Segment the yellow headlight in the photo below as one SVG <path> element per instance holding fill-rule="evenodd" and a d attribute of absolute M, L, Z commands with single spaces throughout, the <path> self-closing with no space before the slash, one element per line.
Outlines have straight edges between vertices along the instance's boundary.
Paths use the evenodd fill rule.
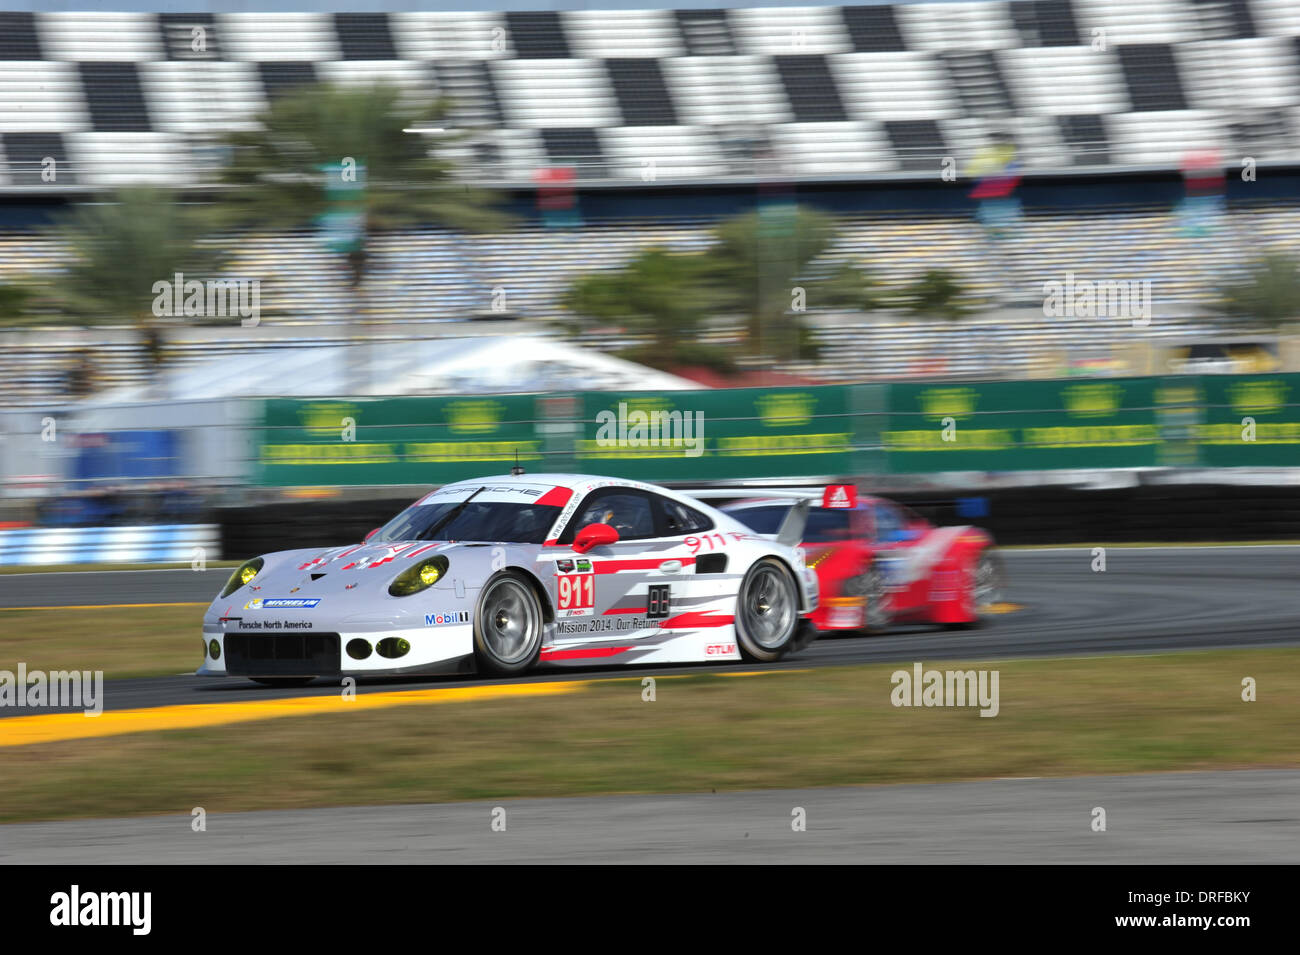
<path fill-rule="evenodd" d="M 389 586 L 389 594 L 396 597 L 404 597 L 423 591 L 438 582 L 448 569 L 448 562 L 446 556 L 436 555 L 416 565 L 409 567 L 392 580 Z"/>
<path fill-rule="evenodd" d="M 228 596 L 236 590 L 248 584 L 260 571 L 263 567 L 264 563 L 263 559 L 259 557 L 245 563 L 238 568 L 232 573 L 220 595 L 223 598 Z"/>

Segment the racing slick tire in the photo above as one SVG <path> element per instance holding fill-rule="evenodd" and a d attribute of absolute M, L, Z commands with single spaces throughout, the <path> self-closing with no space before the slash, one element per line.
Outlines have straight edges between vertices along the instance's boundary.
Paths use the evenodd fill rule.
<path fill-rule="evenodd" d="M 864 613 L 862 631 L 869 635 L 878 634 L 889 628 L 893 621 L 893 612 L 889 605 L 884 572 L 878 562 L 873 562 L 865 573 L 858 579 L 862 582 L 858 585 L 859 591 L 865 599 Z"/>
<path fill-rule="evenodd" d="M 305 686 L 317 678 L 312 676 L 310 677 L 249 677 L 254 682 L 266 686 L 276 688 L 292 688 Z"/>
<path fill-rule="evenodd" d="M 539 656 L 544 634 L 544 618 L 542 606 L 532 585 L 524 575 L 516 571 L 506 570 L 491 577 L 481 591 L 473 622 L 474 654 L 478 672 L 502 676 L 522 673 L 535 664 Z"/>
<path fill-rule="evenodd" d="M 738 646 L 744 659 L 759 662 L 775 662 L 791 649 L 798 633 L 800 620 L 797 585 L 789 570 L 780 561 L 766 556 L 753 564 L 742 581 L 736 603 L 735 626 Z"/>
<path fill-rule="evenodd" d="M 960 630 L 971 629 L 985 625 L 989 620 L 989 613 L 985 609 L 1001 600 L 1005 578 L 1003 564 L 998 554 L 989 547 L 985 547 L 980 552 L 971 575 L 971 601 L 975 608 L 976 618 L 970 621 L 945 624 L 947 629 Z"/>

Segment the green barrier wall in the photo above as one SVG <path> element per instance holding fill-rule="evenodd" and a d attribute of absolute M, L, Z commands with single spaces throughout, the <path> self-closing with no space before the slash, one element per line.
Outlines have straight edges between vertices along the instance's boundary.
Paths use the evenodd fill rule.
<path fill-rule="evenodd" d="M 1300 374 L 1000 382 L 883 384 L 705 391 L 324 400 L 273 399 L 263 402 L 262 425 L 255 436 L 255 482 L 265 486 L 435 484 L 508 470 L 516 457 L 529 470 L 578 471 L 659 481 L 716 480 L 895 473 L 1185 466 L 1233 467 L 1300 466 Z"/>

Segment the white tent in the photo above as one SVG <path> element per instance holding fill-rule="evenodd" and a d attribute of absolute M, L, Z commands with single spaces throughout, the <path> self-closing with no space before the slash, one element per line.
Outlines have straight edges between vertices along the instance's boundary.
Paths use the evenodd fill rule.
<path fill-rule="evenodd" d="M 272 347 L 169 368 L 154 385 L 125 387 L 96 395 L 93 404 L 159 400 L 180 401 L 240 397 L 298 397 L 512 393 L 587 390 L 687 390 L 701 387 L 693 381 L 551 338 L 536 336 L 452 338 L 314 346 Z"/>

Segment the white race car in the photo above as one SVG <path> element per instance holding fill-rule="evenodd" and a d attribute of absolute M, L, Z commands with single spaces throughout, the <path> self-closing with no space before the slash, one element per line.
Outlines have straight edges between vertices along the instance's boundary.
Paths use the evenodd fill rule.
<path fill-rule="evenodd" d="M 500 675 L 520 673 L 536 665 L 650 664 L 732 660 L 773 661 L 813 640 L 816 631 L 806 616 L 817 608 L 818 582 L 796 545 L 803 525 L 765 536 L 688 495 L 629 480 L 565 474 L 526 475 L 517 473 L 452 484 L 426 495 L 357 545 L 267 553 L 240 566 L 204 615 L 202 675 L 239 676 L 270 684 L 299 685 L 317 677 L 475 672 Z"/>

